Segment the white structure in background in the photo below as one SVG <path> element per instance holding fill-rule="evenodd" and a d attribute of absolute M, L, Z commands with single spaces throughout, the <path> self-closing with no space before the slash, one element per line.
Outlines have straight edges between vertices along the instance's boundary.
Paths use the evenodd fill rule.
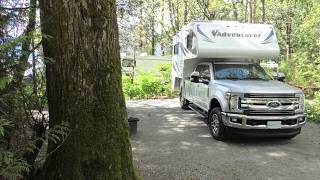
<path fill-rule="evenodd" d="M 117 8 L 127 8 L 128 4 L 127 0 L 117 0 L 116 3 Z"/>
<path fill-rule="evenodd" d="M 272 68 L 276 68 L 276 70 L 279 66 L 278 63 L 277 63 L 274 61 L 269 61 L 265 64 L 266 66 L 267 67 Z"/>
<path fill-rule="evenodd" d="M 275 58 L 279 56 L 280 51 L 276 36 L 275 31 L 272 25 L 260 24 L 245 24 L 234 21 L 193 21 L 182 28 L 180 32 L 174 36 L 173 41 L 174 48 L 173 49 L 173 68 L 172 73 L 173 90 L 177 91 L 180 87 L 181 79 L 184 77 L 188 77 L 194 69 L 195 65 L 204 59 L 209 58 L 226 58 L 230 59 L 235 58 L 249 59 L 270 58 Z"/>

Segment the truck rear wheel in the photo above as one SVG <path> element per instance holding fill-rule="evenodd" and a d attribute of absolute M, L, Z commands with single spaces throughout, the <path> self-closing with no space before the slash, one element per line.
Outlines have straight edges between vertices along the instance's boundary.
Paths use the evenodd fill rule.
<path fill-rule="evenodd" d="M 227 127 L 223 124 L 221 114 L 221 108 L 214 108 L 210 110 L 209 117 L 209 129 L 211 134 L 213 138 L 217 140 L 222 141 L 227 139 Z"/>
<path fill-rule="evenodd" d="M 190 104 L 189 100 L 188 100 L 184 98 L 182 90 L 180 92 L 180 105 L 182 109 L 189 109 L 189 104 Z"/>

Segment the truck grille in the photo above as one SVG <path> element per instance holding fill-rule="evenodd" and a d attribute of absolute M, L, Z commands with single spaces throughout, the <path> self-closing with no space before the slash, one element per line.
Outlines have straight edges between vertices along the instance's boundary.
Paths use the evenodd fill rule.
<path fill-rule="evenodd" d="M 271 110 L 244 110 L 244 114 L 247 115 L 294 115 L 294 111 L 292 110 L 279 110 L 275 111 Z"/>
<path fill-rule="evenodd" d="M 270 115 L 294 115 L 295 111 L 295 110 L 299 108 L 299 98 L 296 98 L 294 94 L 245 94 L 243 98 L 241 98 L 239 104 L 240 108 L 244 110 L 244 114 L 249 115 L 262 115 L 266 116 Z M 274 103 L 275 101 L 277 106 L 271 106 L 270 103 Z"/>
<path fill-rule="evenodd" d="M 295 94 L 261 94 L 251 93 L 249 94 L 248 93 L 244 94 L 244 97 L 247 98 L 294 98 L 295 96 Z"/>

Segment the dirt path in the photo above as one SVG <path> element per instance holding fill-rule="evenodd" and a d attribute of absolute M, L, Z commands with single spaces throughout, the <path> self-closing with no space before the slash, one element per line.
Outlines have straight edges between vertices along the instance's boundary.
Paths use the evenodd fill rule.
<path fill-rule="evenodd" d="M 158 179 L 181 179 L 244 180 L 316 180 L 320 179 L 320 125 L 309 123 L 304 127 L 301 134 L 292 140 L 274 139 L 246 139 L 242 138 L 233 140 L 228 142 L 220 142 L 215 140 L 210 136 L 207 125 L 194 112 L 181 110 L 177 99 L 170 99 L 166 100 L 153 100 L 127 101 L 129 116 L 141 118 L 138 125 L 138 134 L 132 137 L 132 145 L 135 165 L 143 179 L 149 180 Z"/>

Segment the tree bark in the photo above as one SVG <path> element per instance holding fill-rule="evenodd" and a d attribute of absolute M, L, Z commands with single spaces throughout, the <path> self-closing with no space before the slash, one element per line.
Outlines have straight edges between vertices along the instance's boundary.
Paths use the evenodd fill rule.
<path fill-rule="evenodd" d="M 233 14 L 236 22 L 237 20 L 238 22 L 238 14 L 237 10 L 236 3 L 232 3 L 233 10 Z"/>
<path fill-rule="evenodd" d="M 250 0 L 249 3 L 249 23 L 253 23 L 253 7 L 252 0 Z"/>
<path fill-rule="evenodd" d="M 292 50 L 291 37 L 291 20 L 287 20 L 286 25 L 286 58 L 287 62 L 290 61 L 291 57 Z M 288 19 L 290 19 L 289 17 Z"/>
<path fill-rule="evenodd" d="M 33 93 L 36 94 L 37 94 L 37 75 L 36 62 L 37 64 L 36 60 L 37 62 L 35 55 L 36 54 L 35 51 L 34 37 L 33 36 L 32 43 L 32 49 L 34 49 L 32 53 L 32 73 L 33 89 Z"/>
<path fill-rule="evenodd" d="M 180 28 L 180 16 L 179 7 L 180 9 L 179 1 L 176 1 L 176 8 L 175 9 L 176 13 L 175 17 L 177 18 L 175 20 L 176 24 L 176 28 L 179 32 Z"/>
<path fill-rule="evenodd" d="M 57 150 L 53 151 L 58 145 L 49 140 L 48 152 L 52 152 L 45 161 L 43 179 L 51 180 L 62 179 L 75 179 L 79 180 L 90 179 L 137 179 L 133 166 L 131 148 L 129 137 L 126 108 L 121 85 L 121 71 L 116 9 L 115 0 L 40 0 L 42 33 L 51 38 L 43 38 L 43 45 L 44 55 L 50 60 L 46 62 L 47 89 L 50 119 L 50 128 L 63 122 L 69 122 L 71 132 L 62 145 Z"/>
<path fill-rule="evenodd" d="M 155 35 L 156 37 L 155 30 L 156 26 L 155 28 L 155 22 L 156 20 L 154 16 L 152 17 L 151 28 L 151 37 L 152 35 L 151 40 L 151 55 L 155 55 L 156 38 Z"/>
<path fill-rule="evenodd" d="M 265 0 L 261 0 L 261 10 L 262 22 L 265 23 L 266 19 L 265 17 L 266 13 L 265 4 Z"/>
<path fill-rule="evenodd" d="M 172 0 L 168 0 L 169 15 L 170 21 L 173 31 L 174 35 L 175 34 L 177 33 L 177 29 L 176 28 L 174 18 L 175 20 L 175 14 L 173 5 Z"/>
<path fill-rule="evenodd" d="M 244 19 L 244 22 L 247 23 L 248 21 L 248 0 L 243 1 L 245 2 L 245 10 L 244 17 L 245 15 Z"/>
<path fill-rule="evenodd" d="M 186 0 L 184 0 L 184 25 L 187 25 L 188 23 L 188 1 Z"/>
<path fill-rule="evenodd" d="M 252 23 L 255 23 L 256 21 L 256 0 L 252 0 L 253 2 L 253 6 L 252 15 L 253 13 L 252 18 Z"/>

